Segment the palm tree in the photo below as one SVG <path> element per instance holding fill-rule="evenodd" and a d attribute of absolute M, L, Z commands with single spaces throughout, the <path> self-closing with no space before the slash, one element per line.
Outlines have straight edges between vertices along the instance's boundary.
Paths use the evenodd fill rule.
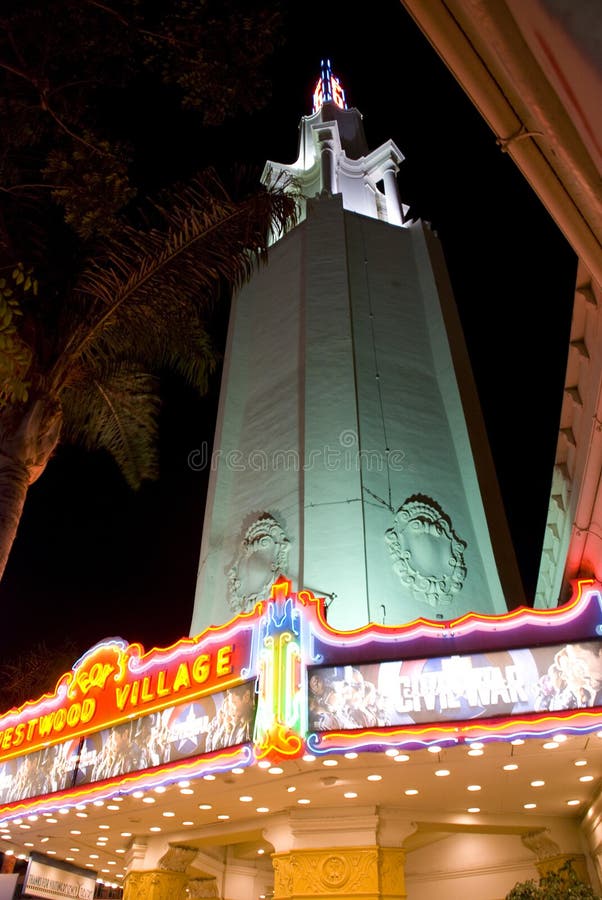
<path fill-rule="evenodd" d="M 116 235 L 95 250 L 73 283 L 46 305 L 39 303 L 33 274 L 20 265 L 13 270 L 14 285 L 0 279 L 0 465 L 0 579 L 3 574 L 18 526 L 29 487 L 44 471 L 57 446 L 64 441 L 78 441 L 88 448 L 102 448 L 111 454 L 132 488 L 155 476 L 157 468 L 156 438 L 160 372 L 173 371 L 203 393 L 217 361 L 206 326 L 206 318 L 221 291 L 238 287 L 266 255 L 270 234 L 284 229 L 295 220 L 295 200 L 288 192 L 257 189 L 235 201 L 214 173 L 204 173 L 189 186 L 172 193 L 170 201 L 154 208 L 155 224 L 141 229 L 123 225 Z"/>

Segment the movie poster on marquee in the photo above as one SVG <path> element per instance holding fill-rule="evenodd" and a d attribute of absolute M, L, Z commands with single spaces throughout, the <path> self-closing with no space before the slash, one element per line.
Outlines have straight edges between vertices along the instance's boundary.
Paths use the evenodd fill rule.
<path fill-rule="evenodd" d="M 255 710 L 254 682 L 248 682 L 220 692 L 121 724 L 88 736 L 84 739 L 77 774 L 77 784 L 91 783 L 150 768 L 231 746 L 251 740 Z"/>
<path fill-rule="evenodd" d="M 331 667 L 314 667 L 309 672 L 309 729 L 315 732 L 383 727 L 519 715 L 547 710 L 558 711 L 602 705 L 602 641 L 591 641 L 582 643 L 422 659 Z"/>
<path fill-rule="evenodd" d="M 38 751 L 0 763 L 0 803 L 6 804 L 41 795 L 53 793 L 71 787 L 74 782 L 80 743 L 80 738 L 44 748 Z"/>

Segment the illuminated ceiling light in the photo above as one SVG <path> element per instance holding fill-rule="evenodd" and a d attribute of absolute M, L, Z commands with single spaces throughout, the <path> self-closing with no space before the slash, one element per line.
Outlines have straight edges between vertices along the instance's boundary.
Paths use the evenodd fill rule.
<path fill-rule="evenodd" d="M 45 852 L 49 855 L 56 855 L 57 850 L 48 850 Z M 19 858 L 24 859 L 25 857 L 23 856 L 19 856 Z"/>
<path fill-rule="evenodd" d="M 60 815 L 65 815 L 69 814 L 70 810 L 69 808 L 63 807 L 62 809 L 61 807 L 58 811 Z"/>
<path fill-rule="evenodd" d="M 596 733 L 596 737 L 602 739 L 602 731 L 600 731 Z"/>
<path fill-rule="evenodd" d="M 21 818 L 15 818 L 12 822 L 16 825 L 20 825 L 23 821 L 23 819 Z M 56 821 L 58 820 L 53 820 Z"/>
<path fill-rule="evenodd" d="M 221 814 L 217 816 L 218 820 L 227 820 L 231 817 L 230 816 L 225 814 Z"/>
<path fill-rule="evenodd" d="M 394 758 L 395 763 L 396 762 L 404 762 L 409 761 L 410 757 L 409 755 L 405 754 L 397 754 Z"/>
<path fill-rule="evenodd" d="M 69 834 L 70 833 L 72 835 L 81 835 L 81 831 L 79 830 L 70 830 Z"/>
<path fill-rule="evenodd" d="M 381 780 L 382 780 L 382 776 L 378 774 L 371 774 L 367 776 L 367 780 L 370 781 L 377 782 Z"/>
<path fill-rule="evenodd" d="M 358 754 L 357 752 L 349 751 L 351 752 L 346 752 L 344 755 L 346 759 L 356 759 L 358 758 Z"/>
<path fill-rule="evenodd" d="M 416 789 L 406 789 L 404 793 L 406 794 L 404 795 L 411 796 L 416 795 L 418 794 L 418 790 Z"/>
<path fill-rule="evenodd" d="M 174 817 L 175 815 L 176 814 L 172 811 L 166 811 L 162 813 L 163 817 Z"/>
<path fill-rule="evenodd" d="M 347 799 L 353 799 L 357 798 L 358 794 L 356 792 L 348 791 L 350 792 L 345 792 L 343 796 Z"/>
<path fill-rule="evenodd" d="M 231 770 L 233 774 L 240 775 L 240 774 L 244 774 L 245 770 L 244 768 L 240 767 L 236 767 Z"/>
<path fill-rule="evenodd" d="M 481 742 L 475 741 L 469 743 L 469 745 L 471 749 L 483 749 L 485 745 Z"/>
<path fill-rule="evenodd" d="M 88 867 L 93 868 L 94 866 L 94 864 L 92 863 L 86 863 L 85 866 Z"/>
<path fill-rule="evenodd" d="M 392 757 L 397 756 L 398 752 L 397 748 L 388 748 L 385 752 L 385 756 Z"/>
<path fill-rule="evenodd" d="M 27 817 L 28 821 L 33 822 L 37 821 L 39 817 L 36 815 L 30 815 Z"/>
<path fill-rule="evenodd" d="M 122 837 L 131 837 L 133 833 L 129 832 L 123 832 L 119 835 Z"/>
<path fill-rule="evenodd" d="M 48 818 L 46 821 L 51 824 L 55 824 L 59 821 L 55 818 Z M 15 824 L 16 824 L 22 821 L 23 820 L 15 820 Z M 83 814 L 86 815 L 88 814 Z"/>
<path fill-rule="evenodd" d="M 545 781 L 543 780 L 535 780 L 530 783 L 532 787 L 540 787 L 545 785 Z"/>
<path fill-rule="evenodd" d="M 307 754 L 303 755 L 302 760 L 306 762 L 312 762 L 316 759 L 315 755 L 311 754 Z"/>
<path fill-rule="evenodd" d="M 162 794 L 166 792 L 167 788 L 165 786 L 161 785 L 154 788 L 154 792 L 158 794 Z"/>
<path fill-rule="evenodd" d="M 471 807 L 467 809 L 467 812 L 472 813 L 476 813 L 480 812 L 480 808 L 478 807 Z"/>
<path fill-rule="evenodd" d="M 87 818 L 88 816 L 88 814 L 84 812 L 77 812 L 76 815 L 77 817 L 82 818 Z M 46 821 L 50 821 L 52 820 L 48 820 Z"/>
<path fill-rule="evenodd" d="M 258 807 L 256 810 L 257 813 L 265 813 L 269 812 L 269 808 L 267 807 Z"/>
<path fill-rule="evenodd" d="M 194 794 L 194 789 L 190 788 L 181 788 L 179 792 L 183 795 L 190 795 Z"/>
<path fill-rule="evenodd" d="M 107 810 L 112 811 L 117 811 L 121 808 L 119 806 L 114 804 L 111 804 L 107 806 Z"/>
<path fill-rule="evenodd" d="M 481 749 L 477 748 L 474 749 L 470 749 L 467 754 L 469 756 L 477 757 L 478 756 L 483 756 L 485 752 Z"/>
<path fill-rule="evenodd" d="M 89 854 L 89 858 L 92 859 L 98 859 L 100 858 L 98 854 Z"/>
<path fill-rule="evenodd" d="M 203 803 L 205 804 L 200 804 L 198 808 L 201 810 L 210 810 L 212 809 L 212 805 L 207 803 Z"/>
<path fill-rule="evenodd" d="M 124 799 L 125 798 L 119 795 L 118 795 L 116 796 L 111 798 L 112 802 L 118 803 L 123 802 Z"/>
<path fill-rule="evenodd" d="M 191 826 L 195 823 L 193 821 L 187 820 L 185 821 L 183 821 L 182 824 L 184 826 Z"/>
<path fill-rule="evenodd" d="M 428 752 L 434 753 L 438 753 L 442 750 L 439 746 L 435 745 L 432 745 L 427 748 Z"/>
<path fill-rule="evenodd" d="M 26 830 L 27 830 L 31 829 L 31 825 L 23 823 L 24 824 L 19 825 L 19 828 Z"/>
<path fill-rule="evenodd" d="M 42 843 L 45 843 L 49 841 L 51 839 L 47 836 L 40 839 L 41 844 Z"/>
<path fill-rule="evenodd" d="M 481 786 L 477 784 L 467 785 L 467 790 L 472 792 L 476 792 L 481 790 Z"/>
<path fill-rule="evenodd" d="M 144 797 L 144 791 L 140 790 L 138 790 L 132 793 L 132 797 L 136 799 L 140 799 Z"/>
<path fill-rule="evenodd" d="M 586 782 L 590 782 L 594 780 L 594 776 L 590 775 L 586 775 L 579 778 L 579 781 L 584 783 Z"/>
<path fill-rule="evenodd" d="M 104 800 L 99 799 L 94 801 L 93 800 L 93 805 L 99 807 L 100 807 L 104 806 L 105 802 Z M 58 811 L 61 812 L 61 810 Z"/>
<path fill-rule="evenodd" d="M 525 809 L 535 809 L 537 806 L 537 804 L 533 803 L 527 803 L 523 805 L 524 810 Z"/>
<path fill-rule="evenodd" d="M 264 855 L 265 851 L 263 848 L 259 848 L 257 851 L 257 855 Z"/>
<path fill-rule="evenodd" d="M 126 852 L 126 850 L 122 848 L 119 848 L 114 851 L 118 854 L 125 854 Z"/>
<path fill-rule="evenodd" d="M 186 780 L 182 780 L 184 781 L 178 781 L 177 786 L 181 788 L 185 788 L 190 786 L 190 781 Z"/>
<path fill-rule="evenodd" d="M 543 748 L 544 749 L 549 750 L 558 748 L 560 746 L 558 742 L 556 741 L 548 741 L 542 744 Z"/>
<path fill-rule="evenodd" d="M 102 830 L 109 830 L 110 828 L 111 827 L 107 824 L 101 824 L 97 826 L 99 827 L 98 828 Z"/>
<path fill-rule="evenodd" d="M 588 761 L 584 759 L 580 759 L 576 761 L 575 760 L 574 765 L 578 767 L 584 766 L 588 764 Z"/>
<path fill-rule="evenodd" d="M 215 781 L 217 777 L 213 774 L 209 773 L 203 776 L 203 780 L 208 781 Z"/>
<path fill-rule="evenodd" d="M 76 859 L 73 857 L 69 857 L 71 856 L 65 858 L 65 860 L 69 862 L 72 862 Z"/>
<path fill-rule="evenodd" d="M 252 796 L 248 795 L 243 795 L 239 797 L 240 802 L 252 802 L 253 798 Z"/>
<path fill-rule="evenodd" d="M 296 791 L 296 787 L 294 786 L 288 786 L 287 788 L 287 792 L 292 793 Z"/>
<path fill-rule="evenodd" d="M 579 805 L 581 801 L 577 799 L 572 799 L 567 801 L 567 805 L 570 806 L 574 806 Z"/>
<path fill-rule="evenodd" d="M 157 800 L 153 797 L 147 796 L 143 798 L 143 802 L 149 804 L 154 804 Z"/>
<path fill-rule="evenodd" d="M 281 767 L 277 766 L 272 766 L 268 769 L 268 773 L 274 775 L 278 775 L 283 774 L 283 770 Z"/>
<path fill-rule="evenodd" d="M 298 799 L 297 803 L 301 805 L 307 805 L 311 803 L 310 799 L 305 798 L 302 798 Z"/>
<path fill-rule="evenodd" d="M 149 829 L 149 831 L 154 832 L 161 832 L 161 827 L 157 826 L 151 826 Z"/>
<path fill-rule="evenodd" d="M 78 847 L 70 847 L 69 850 L 71 852 L 80 852 L 80 848 Z"/>
<path fill-rule="evenodd" d="M 257 764 L 259 768 L 269 768 L 271 767 L 271 763 L 267 760 L 260 760 Z"/>
<path fill-rule="evenodd" d="M 35 844 L 31 842 L 24 842 L 24 846 L 26 847 L 30 847 L 30 848 L 35 846 Z"/>
<path fill-rule="evenodd" d="M 435 771 L 435 775 L 439 777 L 443 777 L 451 775 L 450 774 L 450 770 L 444 769 L 439 769 Z"/>
<path fill-rule="evenodd" d="M 329 767 L 333 767 L 338 766 L 338 760 L 329 758 L 322 760 L 322 765 Z"/>
<path fill-rule="evenodd" d="M 510 743 L 514 746 L 519 746 L 524 744 L 526 742 L 522 739 L 518 738 L 513 740 Z"/>
<path fill-rule="evenodd" d="M 513 763 L 509 764 L 507 764 L 503 766 L 503 770 L 508 771 L 514 771 L 518 769 L 518 765 Z"/>

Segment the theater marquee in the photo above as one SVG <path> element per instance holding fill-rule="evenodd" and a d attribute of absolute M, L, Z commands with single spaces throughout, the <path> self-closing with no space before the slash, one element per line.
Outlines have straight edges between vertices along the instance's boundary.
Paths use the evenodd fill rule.
<path fill-rule="evenodd" d="M 281 578 L 272 588 L 271 597 L 226 625 L 146 654 L 141 646 L 113 639 L 93 647 L 59 681 L 53 693 L 0 716 L 0 816 L 49 809 L 216 771 L 313 752 L 320 754 L 386 747 L 413 748 L 544 735 L 593 732 L 602 728 L 602 607 L 600 589 L 591 582 L 580 582 L 572 602 L 554 610 L 519 609 L 501 616 L 468 615 L 448 622 L 421 620 L 399 627 L 371 625 L 348 632 L 337 632 L 326 623 L 324 602 L 307 591 L 292 592 L 290 582 Z"/>

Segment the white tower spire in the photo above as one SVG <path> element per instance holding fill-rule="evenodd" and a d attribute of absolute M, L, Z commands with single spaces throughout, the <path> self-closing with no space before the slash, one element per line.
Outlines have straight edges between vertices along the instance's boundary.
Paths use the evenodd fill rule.
<path fill-rule="evenodd" d="M 376 150 L 369 152 L 363 128 L 362 116 L 356 108 L 348 109 L 343 87 L 332 71 L 330 60 L 326 59 L 321 61 L 321 72 L 313 93 L 313 113 L 301 119 L 298 160 L 290 166 L 268 161 L 261 179 L 267 184 L 284 183 L 291 178 L 304 199 L 323 195 L 341 195 L 344 209 L 400 226 L 408 209 L 401 204 L 395 176 L 404 157 L 394 142 L 390 140 Z M 301 213 L 303 219 L 305 211 L 303 206 Z"/>

